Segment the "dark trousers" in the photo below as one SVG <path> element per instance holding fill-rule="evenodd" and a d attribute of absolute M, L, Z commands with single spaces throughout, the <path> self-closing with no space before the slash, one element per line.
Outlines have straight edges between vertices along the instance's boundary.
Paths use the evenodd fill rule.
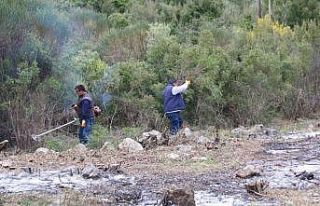
<path fill-rule="evenodd" d="M 177 134 L 178 130 L 181 128 L 182 128 L 183 121 L 180 115 L 180 112 L 174 112 L 172 113 L 167 113 L 166 116 L 170 121 L 170 134 L 174 135 Z"/>
<path fill-rule="evenodd" d="M 85 119 L 85 121 L 86 123 L 84 128 L 80 127 L 79 132 L 79 139 L 80 143 L 85 144 L 87 144 L 90 138 L 92 131 L 92 127 L 94 123 L 94 121 L 93 117 L 91 118 Z"/>

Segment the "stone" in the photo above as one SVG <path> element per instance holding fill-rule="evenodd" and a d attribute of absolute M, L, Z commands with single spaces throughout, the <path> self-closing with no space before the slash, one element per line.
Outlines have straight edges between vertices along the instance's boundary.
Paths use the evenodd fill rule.
<path fill-rule="evenodd" d="M 152 149 L 158 146 L 159 145 L 166 145 L 168 141 L 168 138 L 167 138 L 158 131 L 154 130 L 148 132 L 144 132 L 142 136 L 138 141 L 142 144 L 143 148 L 147 149 Z"/>
<path fill-rule="evenodd" d="M 298 177 L 302 180 L 310 180 L 314 179 L 314 174 L 310 172 L 302 171 L 304 172 L 302 172 L 298 174 L 296 174 L 296 177 Z"/>
<path fill-rule="evenodd" d="M 278 131 L 275 129 L 270 128 L 266 128 L 265 130 L 265 134 L 268 136 L 277 136 L 278 135 Z"/>
<path fill-rule="evenodd" d="M 86 179 L 97 179 L 101 177 L 100 170 L 97 168 L 92 164 L 88 165 L 82 170 L 82 177 Z"/>
<path fill-rule="evenodd" d="M 119 167 L 122 165 L 118 164 L 110 164 L 108 167 L 107 171 L 112 174 L 122 174 L 125 172 Z"/>
<path fill-rule="evenodd" d="M 254 194 L 261 195 L 261 194 L 268 186 L 268 182 L 264 180 L 260 179 L 258 180 L 257 180 L 250 182 L 246 184 L 245 183 L 245 187 L 248 193 L 252 193 Z"/>
<path fill-rule="evenodd" d="M 123 140 L 122 143 L 121 142 L 118 147 L 121 151 L 122 150 L 129 152 L 135 152 L 144 150 L 144 149 L 142 145 L 136 141 L 130 138 L 127 138 Z"/>
<path fill-rule="evenodd" d="M 79 156 L 78 162 L 83 162 L 85 160 L 85 156 L 81 156 L 83 155 Z"/>
<path fill-rule="evenodd" d="M 196 143 L 201 145 L 205 145 L 210 142 L 210 139 L 206 137 L 202 136 L 196 138 Z"/>
<path fill-rule="evenodd" d="M 183 138 L 192 138 L 193 137 L 193 133 L 190 128 L 186 127 L 187 128 L 184 128 L 181 132 Z"/>
<path fill-rule="evenodd" d="M 83 144 L 80 143 L 76 145 L 73 150 L 77 151 L 78 152 L 82 152 L 80 153 L 85 152 L 87 151 L 87 150 L 86 146 Z"/>
<path fill-rule="evenodd" d="M 47 154 L 51 151 L 47 148 L 45 148 L 41 147 L 37 149 L 34 153 L 38 154 L 42 153 L 43 154 Z"/>
<path fill-rule="evenodd" d="M 162 202 L 163 206 L 175 205 L 180 206 L 195 206 L 194 193 L 194 191 L 190 189 L 175 189 L 173 190 L 168 190 L 165 194 Z"/>
<path fill-rule="evenodd" d="M 236 177 L 243 178 L 249 178 L 255 176 L 260 176 L 261 174 L 261 170 L 252 165 L 248 165 L 242 169 L 238 170 L 236 174 Z"/>
<path fill-rule="evenodd" d="M 173 153 L 171 153 L 167 155 L 168 158 L 174 160 L 178 160 L 180 157 L 180 155 Z"/>
<path fill-rule="evenodd" d="M 248 137 L 249 133 L 245 128 L 246 127 L 240 126 L 239 127 L 232 130 L 231 131 L 232 135 L 237 138 Z"/>
<path fill-rule="evenodd" d="M 185 154 L 183 153 L 188 153 L 192 152 L 193 146 L 189 145 L 180 145 L 176 146 L 176 147 L 179 152 L 180 153 Z"/>
<path fill-rule="evenodd" d="M 13 161 L 11 160 L 3 160 L 5 161 L 1 161 L 0 164 L 2 167 L 7 168 L 12 167 L 13 163 Z"/>

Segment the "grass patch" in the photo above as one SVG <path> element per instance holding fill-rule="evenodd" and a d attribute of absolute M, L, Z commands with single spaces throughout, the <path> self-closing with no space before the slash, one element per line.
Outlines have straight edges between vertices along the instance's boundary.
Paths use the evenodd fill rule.
<path fill-rule="evenodd" d="M 176 167 L 183 167 L 187 169 L 185 170 L 190 170 L 200 172 L 203 170 L 205 170 L 208 168 L 215 168 L 219 165 L 218 164 L 217 160 L 207 156 L 206 159 L 184 159 L 184 157 L 180 155 L 180 158 L 175 160 L 170 158 L 166 156 L 162 157 L 159 162 L 164 168 L 173 169 Z"/>
<path fill-rule="evenodd" d="M 88 144 L 88 148 L 93 149 L 97 149 L 101 148 L 106 142 L 110 143 L 108 145 L 108 149 L 112 150 L 116 149 L 119 143 L 119 140 L 115 138 L 114 138 L 112 133 L 108 128 L 98 124 L 96 124 L 93 126 L 93 130 L 91 138 Z"/>
<path fill-rule="evenodd" d="M 61 135 L 53 137 L 44 139 L 43 144 L 43 146 L 49 149 L 53 150 L 57 152 L 65 151 L 71 148 L 74 148 L 78 143 L 78 139 L 68 136 L 62 135 Z"/>
<path fill-rule="evenodd" d="M 43 194 L 18 194 L 4 195 L 1 198 L 1 205 L 6 206 L 46 206 L 53 205 L 74 206 L 86 206 L 88 205 L 93 206 L 104 205 L 101 196 L 77 192 L 70 190 L 65 190 L 62 194 L 58 194 L 58 195 L 42 193 Z"/>
<path fill-rule="evenodd" d="M 142 135 L 143 131 L 143 128 L 139 127 L 124 127 L 123 129 L 122 127 L 122 132 L 124 137 L 127 138 L 131 138 L 135 140 L 139 139 Z"/>
<path fill-rule="evenodd" d="M 45 206 L 52 205 L 53 202 L 49 199 L 46 197 L 37 197 L 37 195 L 12 195 L 4 197 L 6 199 L 1 201 L 1 202 L 3 206 Z"/>

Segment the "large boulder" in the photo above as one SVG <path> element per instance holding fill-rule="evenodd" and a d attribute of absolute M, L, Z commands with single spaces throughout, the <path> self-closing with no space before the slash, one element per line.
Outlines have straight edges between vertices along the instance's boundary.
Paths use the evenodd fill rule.
<path fill-rule="evenodd" d="M 256 167 L 252 165 L 247 165 L 247 166 L 237 171 L 236 176 L 236 177 L 243 178 L 249 178 L 255 176 L 260 176 L 262 172 L 261 169 Z"/>
<path fill-rule="evenodd" d="M 82 170 L 82 174 L 83 178 L 88 179 L 97 179 L 101 177 L 100 170 L 92 164 L 89 165 L 88 165 Z"/>
<path fill-rule="evenodd" d="M 144 150 L 143 146 L 141 144 L 134 140 L 130 138 L 128 138 L 124 139 L 119 145 L 118 148 L 121 150 L 129 152 L 135 152 Z"/>

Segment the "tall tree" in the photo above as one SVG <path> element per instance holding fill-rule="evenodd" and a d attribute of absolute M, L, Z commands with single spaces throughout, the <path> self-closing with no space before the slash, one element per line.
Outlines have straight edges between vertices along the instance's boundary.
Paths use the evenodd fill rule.
<path fill-rule="evenodd" d="M 262 7 L 261 0 L 257 0 L 257 14 L 258 18 L 261 18 L 262 16 Z"/>
<path fill-rule="evenodd" d="M 269 14 L 271 18 L 273 15 L 272 4 L 272 0 L 269 0 L 268 2 Z"/>

